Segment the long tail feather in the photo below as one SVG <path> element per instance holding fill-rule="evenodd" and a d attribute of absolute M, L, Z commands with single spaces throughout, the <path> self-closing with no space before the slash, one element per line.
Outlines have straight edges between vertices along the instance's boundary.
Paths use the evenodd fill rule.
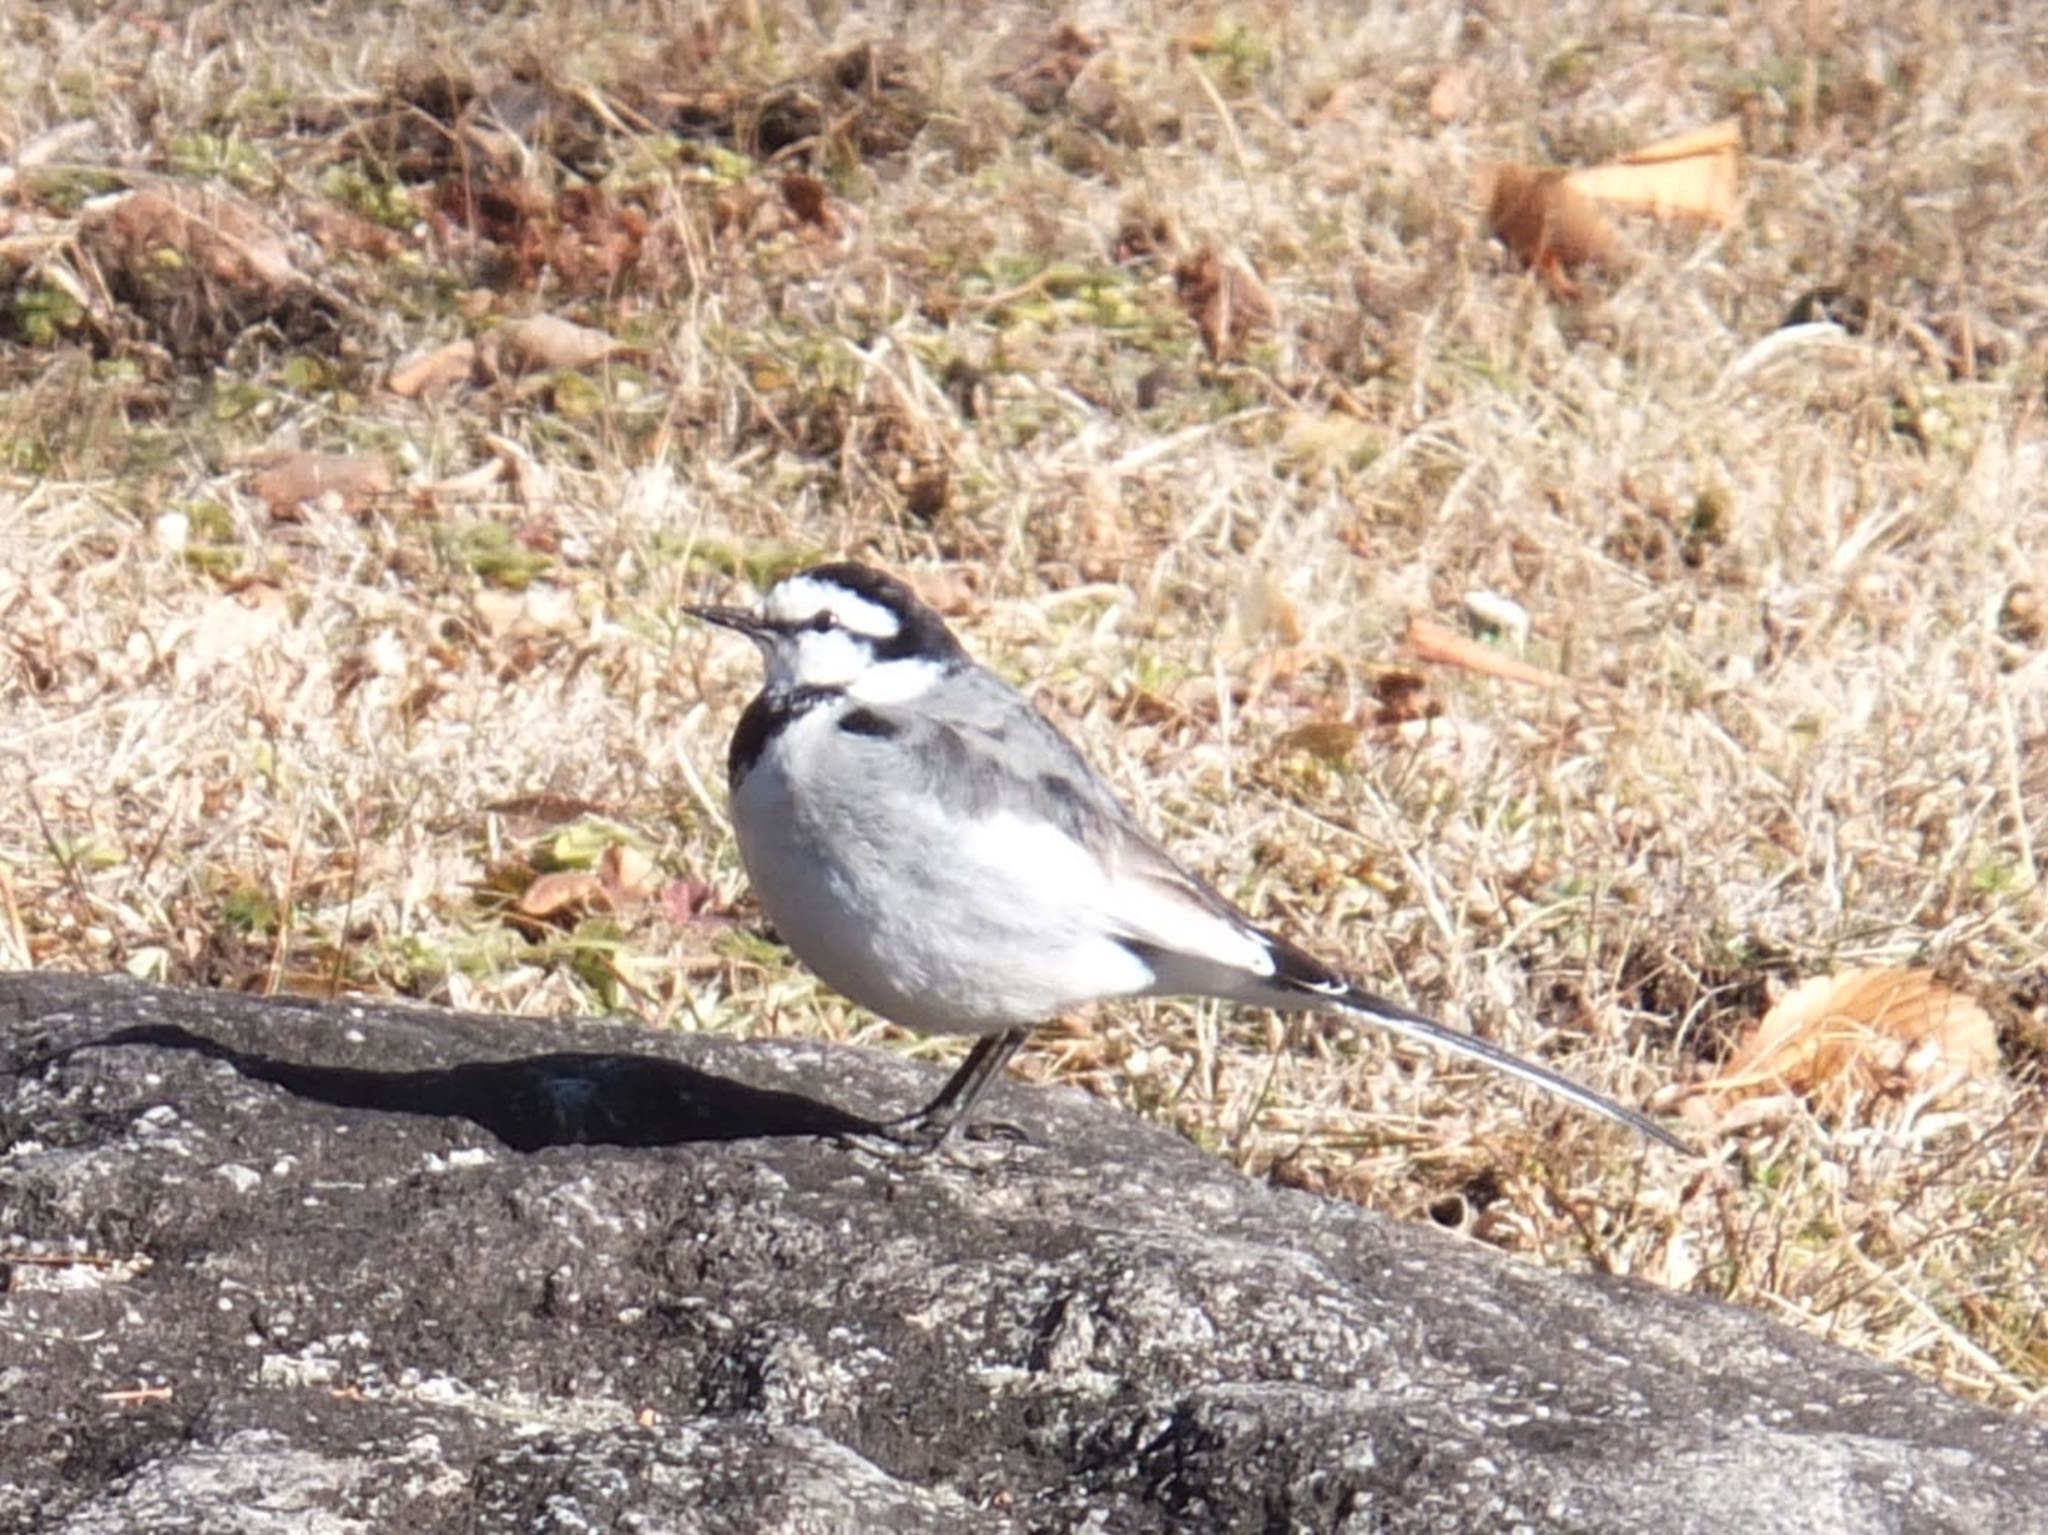
<path fill-rule="evenodd" d="M 1268 934 L 1278 969 L 1268 984 L 1293 993 L 1294 1006 L 1327 1006 L 1370 1019 L 1390 1031 L 1485 1064 L 1689 1156 L 1697 1154 L 1692 1147 L 1644 1115 L 1551 1070 L 1474 1035 L 1452 1029 L 1428 1017 L 1356 987 L 1295 946 Z"/>

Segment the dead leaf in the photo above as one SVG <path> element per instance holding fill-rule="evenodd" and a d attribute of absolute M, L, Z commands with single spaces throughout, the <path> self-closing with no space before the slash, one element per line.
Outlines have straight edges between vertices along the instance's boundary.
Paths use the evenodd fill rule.
<path fill-rule="evenodd" d="M 143 319 L 158 342 L 183 358 L 216 357 L 249 325 L 268 321 L 294 342 L 330 332 L 348 308 L 346 301 L 312 281 L 293 261 L 293 247 L 253 204 L 217 186 L 165 185 L 93 202 L 81 222 L 81 244 L 105 282 L 94 287 Z"/>
<path fill-rule="evenodd" d="M 1442 714 L 1442 705 L 1427 696 L 1427 679 L 1412 671 L 1392 671 L 1375 678 L 1373 689 L 1377 705 L 1373 723 L 1383 727 L 1397 727 L 1421 720 L 1434 719 Z"/>
<path fill-rule="evenodd" d="M 581 626 L 574 593 L 548 582 L 535 581 L 515 591 L 486 587 L 474 593 L 471 600 L 480 627 L 496 641 L 544 638 L 550 635 L 567 633 Z"/>
<path fill-rule="evenodd" d="M 1628 252 L 1603 212 L 1603 206 L 1641 212 L 1666 220 L 1684 218 L 1723 224 L 1733 220 L 1740 169 L 1740 124 L 1732 119 L 1639 149 L 1603 165 L 1578 169 L 1497 163 L 1482 168 L 1477 185 L 1493 232 L 1519 257 L 1564 293 L 1578 292 L 1565 269 L 1588 264 L 1616 267 L 1627 259 Z"/>
<path fill-rule="evenodd" d="M 1740 170 L 1741 129 L 1738 119 L 1731 119 L 1633 151 L 1606 164 L 1567 173 L 1568 185 L 1606 205 L 1646 213 L 1665 220 L 1687 218 L 1723 225 L 1733 221 Z"/>
<path fill-rule="evenodd" d="M 1723 1113 L 1738 1102 L 1774 1093 L 1795 1092 L 1825 1112 L 1838 1114 L 1872 1097 L 1945 1097 L 1971 1080 L 1995 1077 L 2000 1065 L 1995 1025 L 1976 1002 L 1940 984 L 1929 970 L 1872 966 L 1809 980 L 1783 997 L 1748 1034 L 1723 1071 L 1693 1088 Z"/>
<path fill-rule="evenodd" d="M 833 210 L 829 190 L 820 178 L 803 172 L 790 172 L 781 181 L 781 192 L 785 203 L 799 222 L 816 228 L 827 234 L 838 234 L 842 225 Z"/>
<path fill-rule="evenodd" d="M 417 487 L 417 491 L 424 504 L 441 499 L 473 499 L 488 494 L 510 471 L 505 460 L 493 458 L 448 478 Z"/>
<path fill-rule="evenodd" d="M 586 871 L 559 871 L 538 875 L 514 903 L 517 913 L 539 920 L 562 919 L 586 912 L 600 905 L 610 906 L 610 899 L 603 882 L 597 874 Z"/>
<path fill-rule="evenodd" d="M 602 330 L 583 326 L 556 316 L 542 314 L 507 322 L 494 333 L 496 359 L 503 370 L 511 373 L 587 367 L 629 350 Z"/>
<path fill-rule="evenodd" d="M 1410 619 L 1405 638 L 1406 647 L 1423 661 L 1460 667 L 1469 671 L 1527 685 L 1551 688 L 1563 687 L 1567 680 L 1556 672 L 1516 659 L 1481 641 L 1470 638 L 1447 625 L 1418 614 Z"/>
<path fill-rule="evenodd" d="M 395 365 L 387 381 L 389 389 L 402 397 L 411 398 L 438 392 L 471 378 L 476 368 L 477 348 L 473 342 L 464 339 L 412 354 Z"/>
<path fill-rule="evenodd" d="M 716 888 L 702 880 L 688 879 L 667 882 L 661 889 L 660 900 L 663 912 L 671 923 L 678 927 L 690 927 L 705 921 L 716 903 Z"/>
<path fill-rule="evenodd" d="M 597 873 L 615 907 L 650 894 L 652 877 L 656 871 L 655 861 L 648 853 L 628 843 L 614 843 L 606 848 L 598 860 Z"/>
<path fill-rule="evenodd" d="M 235 289 L 273 293 L 305 283 L 284 241 L 252 204 L 216 186 L 151 188 L 130 193 L 88 221 L 103 261 L 116 256 L 125 268 L 151 264 L 161 271 L 167 264 L 160 251 L 185 259 L 213 280 Z"/>
<path fill-rule="evenodd" d="M 298 222 L 301 229 L 313 238 L 327 254 L 360 255 L 383 261 L 394 260 L 404 253 L 404 243 L 395 232 L 341 205 L 329 202 L 310 204 L 301 210 Z"/>
<path fill-rule="evenodd" d="M 1563 269 L 1591 263 L 1614 265 L 1623 253 L 1619 239 L 1590 196 L 1571 187 L 1566 170 L 1499 163 L 1481 170 L 1480 195 L 1487 205 L 1489 225 L 1497 237 L 1528 266 L 1546 276 L 1561 292 L 1576 293 L 1577 289 Z"/>
<path fill-rule="evenodd" d="M 1210 357 L 1217 361 L 1236 355 L 1249 337 L 1270 327 L 1273 319 L 1273 303 L 1260 281 L 1241 265 L 1222 258 L 1205 246 L 1175 266 L 1176 291 L 1186 312 L 1197 324 Z"/>
<path fill-rule="evenodd" d="M 303 503 L 334 495 L 344 509 L 355 513 L 371 498 L 390 494 L 395 486 L 387 463 L 378 455 L 291 451 L 267 455 L 254 462 L 259 468 L 249 483 L 253 492 L 267 504 L 274 518 L 295 520 Z"/>
<path fill-rule="evenodd" d="M 512 477 L 517 495 L 523 504 L 530 507 L 550 504 L 555 498 L 555 477 L 543 463 L 516 441 L 494 434 L 487 434 L 483 439 L 483 444 L 496 454 Z"/>

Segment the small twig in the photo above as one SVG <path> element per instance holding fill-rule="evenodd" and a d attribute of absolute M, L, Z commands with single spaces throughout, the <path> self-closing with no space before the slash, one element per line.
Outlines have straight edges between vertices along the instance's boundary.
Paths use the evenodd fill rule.
<path fill-rule="evenodd" d="M 1233 115 L 1208 73 L 1193 56 L 1188 56 L 1189 69 L 1218 115 L 1241 179 L 1248 191 L 1256 187 L 1242 140 L 1236 127 Z"/>
<path fill-rule="evenodd" d="M 137 1405 L 171 1400 L 174 1389 L 168 1385 L 151 1387 L 138 1387 L 132 1389 L 99 1393 L 99 1400 L 114 1405 Z"/>
<path fill-rule="evenodd" d="M 110 1268 L 135 1260 L 118 1258 L 109 1254 L 89 1253 L 68 1254 L 50 1253 L 25 1253 L 0 1251 L 0 1265 L 38 1266 L 54 1268 L 71 1267 Z"/>

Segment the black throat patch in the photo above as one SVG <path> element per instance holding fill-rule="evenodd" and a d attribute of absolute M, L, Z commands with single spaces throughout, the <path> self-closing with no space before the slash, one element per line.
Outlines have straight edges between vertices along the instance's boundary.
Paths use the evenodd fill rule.
<path fill-rule="evenodd" d="M 754 697 L 738 723 L 730 744 L 728 756 L 728 784 L 735 790 L 757 761 L 771 739 L 793 721 L 816 707 L 838 701 L 845 696 L 842 688 L 801 686 L 792 688 L 765 689 Z"/>

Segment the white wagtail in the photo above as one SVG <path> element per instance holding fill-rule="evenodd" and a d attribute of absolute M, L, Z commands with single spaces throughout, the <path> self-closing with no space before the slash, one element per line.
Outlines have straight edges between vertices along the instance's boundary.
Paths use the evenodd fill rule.
<path fill-rule="evenodd" d="M 1360 989 L 1286 939 L 1261 929 L 1220 894 L 1172 860 L 1061 733 L 1014 688 L 972 660 L 939 616 L 896 578 L 856 563 L 828 563 L 781 580 L 760 611 L 698 606 L 691 613 L 753 639 L 765 659 L 766 683 L 743 714 L 729 747 L 731 812 L 743 861 L 763 908 L 786 944 L 825 981 L 863 1007 L 916 1032 L 983 1036 L 932 1103 L 884 1128 L 894 1139 L 927 1147 L 945 1140 L 1035 1027 L 1082 1003 L 1131 996 L 1205 996 L 1282 1010 L 1335 1009 L 1486 1063 L 1682 1151 L 1689 1148 L 1648 1118 L 1532 1062 Z"/>

